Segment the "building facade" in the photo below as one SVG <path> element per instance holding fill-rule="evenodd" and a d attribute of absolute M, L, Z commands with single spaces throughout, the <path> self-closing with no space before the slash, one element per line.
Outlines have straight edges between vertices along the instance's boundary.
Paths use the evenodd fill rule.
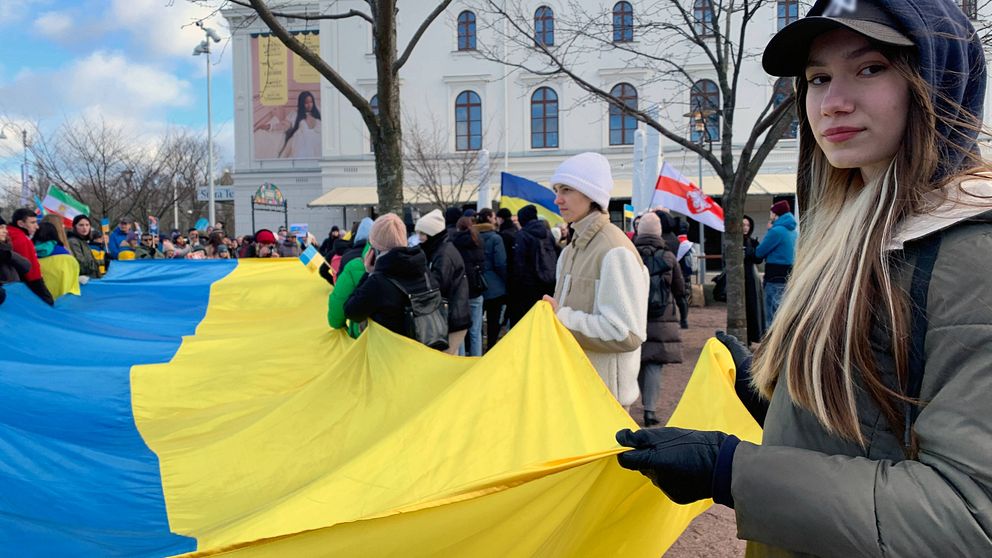
<path fill-rule="evenodd" d="M 678 40 L 677 32 L 644 25 L 646 20 L 675 23 L 686 18 L 701 33 L 714 23 L 711 0 L 685 2 L 684 15 L 669 2 L 529 0 L 505 3 L 511 19 L 494 13 L 487 2 L 461 0 L 452 3 L 427 30 L 400 74 L 404 130 L 428 130 L 442 140 L 442 150 L 453 157 L 482 148 L 489 152 L 494 197 L 498 198 L 499 172 L 505 171 L 545 183 L 561 160 L 584 151 L 598 151 L 610 159 L 617 185 L 614 199 L 631 198 L 634 133 L 645 126 L 594 98 L 564 75 L 546 76 L 539 72 L 548 67 L 540 49 L 526 41 L 539 41 L 552 52 L 579 51 L 568 59 L 570 69 L 584 80 L 638 108 L 656 111 L 659 121 L 677 135 L 710 145 L 718 157 L 723 126 L 720 113 L 721 99 L 714 67 L 700 47 Z M 240 8 L 224 10 L 233 31 L 232 43 L 235 115 L 235 203 L 239 235 L 252 231 L 251 196 L 262 184 L 277 184 L 286 198 L 289 223 L 306 223 L 319 238 L 333 225 L 346 227 L 369 213 L 376 202 L 374 164 L 369 134 L 357 110 L 340 93 L 287 51 L 249 11 Z M 798 18 L 805 7 L 796 0 L 779 0 L 762 7 L 749 24 L 746 41 L 748 55 L 742 60 L 732 135 L 734 152 L 738 153 L 769 100 L 787 96 L 792 84 L 767 76 L 760 67 L 760 50 L 780 27 Z M 360 18 L 312 21 L 284 20 L 287 27 L 310 45 L 360 93 L 375 104 L 376 76 L 371 26 Z M 748 208 L 761 224 L 773 197 L 794 193 L 797 143 L 792 129 L 767 158 L 750 192 Z M 722 193 L 722 182 L 696 154 L 662 137 L 661 156 L 716 197 Z M 430 3 L 400 3 L 397 44 L 402 49 L 432 8 Z M 337 13 L 368 8 L 362 0 L 300 2 L 280 10 L 291 13 Z M 415 174 L 406 170 L 406 201 L 429 205 L 429 200 L 419 198 Z M 269 212 L 254 215 L 254 228 L 282 224 L 283 215 Z M 674 73 L 658 62 L 631 55 L 634 50 L 673 62 Z M 705 125 L 690 115 L 702 107 Z M 308 100 L 319 109 L 319 118 L 306 108 Z M 581 21 L 592 22 L 580 31 Z"/>

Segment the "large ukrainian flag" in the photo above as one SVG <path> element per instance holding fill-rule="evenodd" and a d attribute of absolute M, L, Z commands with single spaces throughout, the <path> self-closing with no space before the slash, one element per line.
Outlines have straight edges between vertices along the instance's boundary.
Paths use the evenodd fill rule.
<path fill-rule="evenodd" d="M 501 190 L 500 207 L 510 209 L 514 215 L 524 206 L 533 204 L 537 209 L 538 215 L 543 217 L 554 226 L 563 222 L 559 209 L 554 203 L 555 195 L 553 191 L 536 182 L 505 172 L 501 172 Z"/>
<path fill-rule="evenodd" d="M 484 358 L 460 358 L 433 351 L 374 325 L 357 341 L 327 329 L 324 316 L 328 285 L 294 260 L 116 262 L 107 278 L 84 285 L 81 297 L 63 297 L 51 309 L 20 285 L 13 285 L 0 312 L 0 542 L 6 555 L 95 556 L 235 555 L 268 556 L 659 556 L 708 503 L 674 506 L 641 475 L 618 468 L 614 432 L 634 423 L 610 395 L 568 331 L 559 324 L 547 305 L 541 304 Z M 733 394 L 733 363 L 721 344 L 710 341 L 672 424 L 731 431 L 755 441 L 761 434 Z"/>

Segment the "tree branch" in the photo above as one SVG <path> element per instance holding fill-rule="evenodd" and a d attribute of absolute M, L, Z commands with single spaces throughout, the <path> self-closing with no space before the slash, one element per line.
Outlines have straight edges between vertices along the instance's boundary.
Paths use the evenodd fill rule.
<path fill-rule="evenodd" d="M 395 76 L 402 67 L 407 61 L 419 41 L 428 28 L 439 15 L 451 4 L 452 0 L 443 0 L 435 8 L 422 22 L 401 55 L 393 65 L 392 71 Z"/>
<path fill-rule="evenodd" d="M 295 19 L 307 21 L 330 20 L 337 20 L 357 17 L 366 21 L 370 24 L 374 24 L 373 18 L 369 15 L 363 12 L 353 9 L 343 13 L 312 15 L 306 13 L 302 15 L 283 12 L 269 11 L 274 16 L 289 19 Z M 249 3 L 243 0 L 226 0 L 229 2 L 243 7 L 255 9 L 254 2 Z"/>

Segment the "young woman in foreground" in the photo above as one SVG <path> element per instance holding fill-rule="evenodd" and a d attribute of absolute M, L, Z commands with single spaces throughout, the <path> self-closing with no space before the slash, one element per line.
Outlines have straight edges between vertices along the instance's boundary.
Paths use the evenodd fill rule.
<path fill-rule="evenodd" d="M 749 540 L 748 556 L 992 556 L 992 246 L 992 181 L 976 147 L 984 98 L 986 63 L 970 22 L 952 0 L 817 1 L 807 17 L 782 29 L 768 44 L 762 63 L 772 76 L 797 76 L 797 103 L 801 127 L 800 182 L 809 182 L 794 271 L 781 308 L 754 359 L 732 337 L 720 336 L 734 356 L 739 376 L 751 373 L 753 387 L 771 402 L 764 410 L 745 389 L 737 391 L 764 428 L 763 445 L 757 446 L 721 433 L 666 428 L 617 433 L 618 442 L 634 449 L 618 456 L 622 466 L 642 471 L 677 503 L 711 498 L 736 510 L 739 537 Z"/>

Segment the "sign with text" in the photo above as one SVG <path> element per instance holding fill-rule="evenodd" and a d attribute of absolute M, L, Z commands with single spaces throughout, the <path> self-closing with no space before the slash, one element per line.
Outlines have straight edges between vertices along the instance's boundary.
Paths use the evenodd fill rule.
<path fill-rule="evenodd" d="M 215 186 L 214 193 L 214 197 L 215 201 L 235 201 L 235 189 L 232 187 L 221 187 Z M 197 201 L 209 201 L 209 187 L 205 186 L 202 186 L 197 189 Z"/>

